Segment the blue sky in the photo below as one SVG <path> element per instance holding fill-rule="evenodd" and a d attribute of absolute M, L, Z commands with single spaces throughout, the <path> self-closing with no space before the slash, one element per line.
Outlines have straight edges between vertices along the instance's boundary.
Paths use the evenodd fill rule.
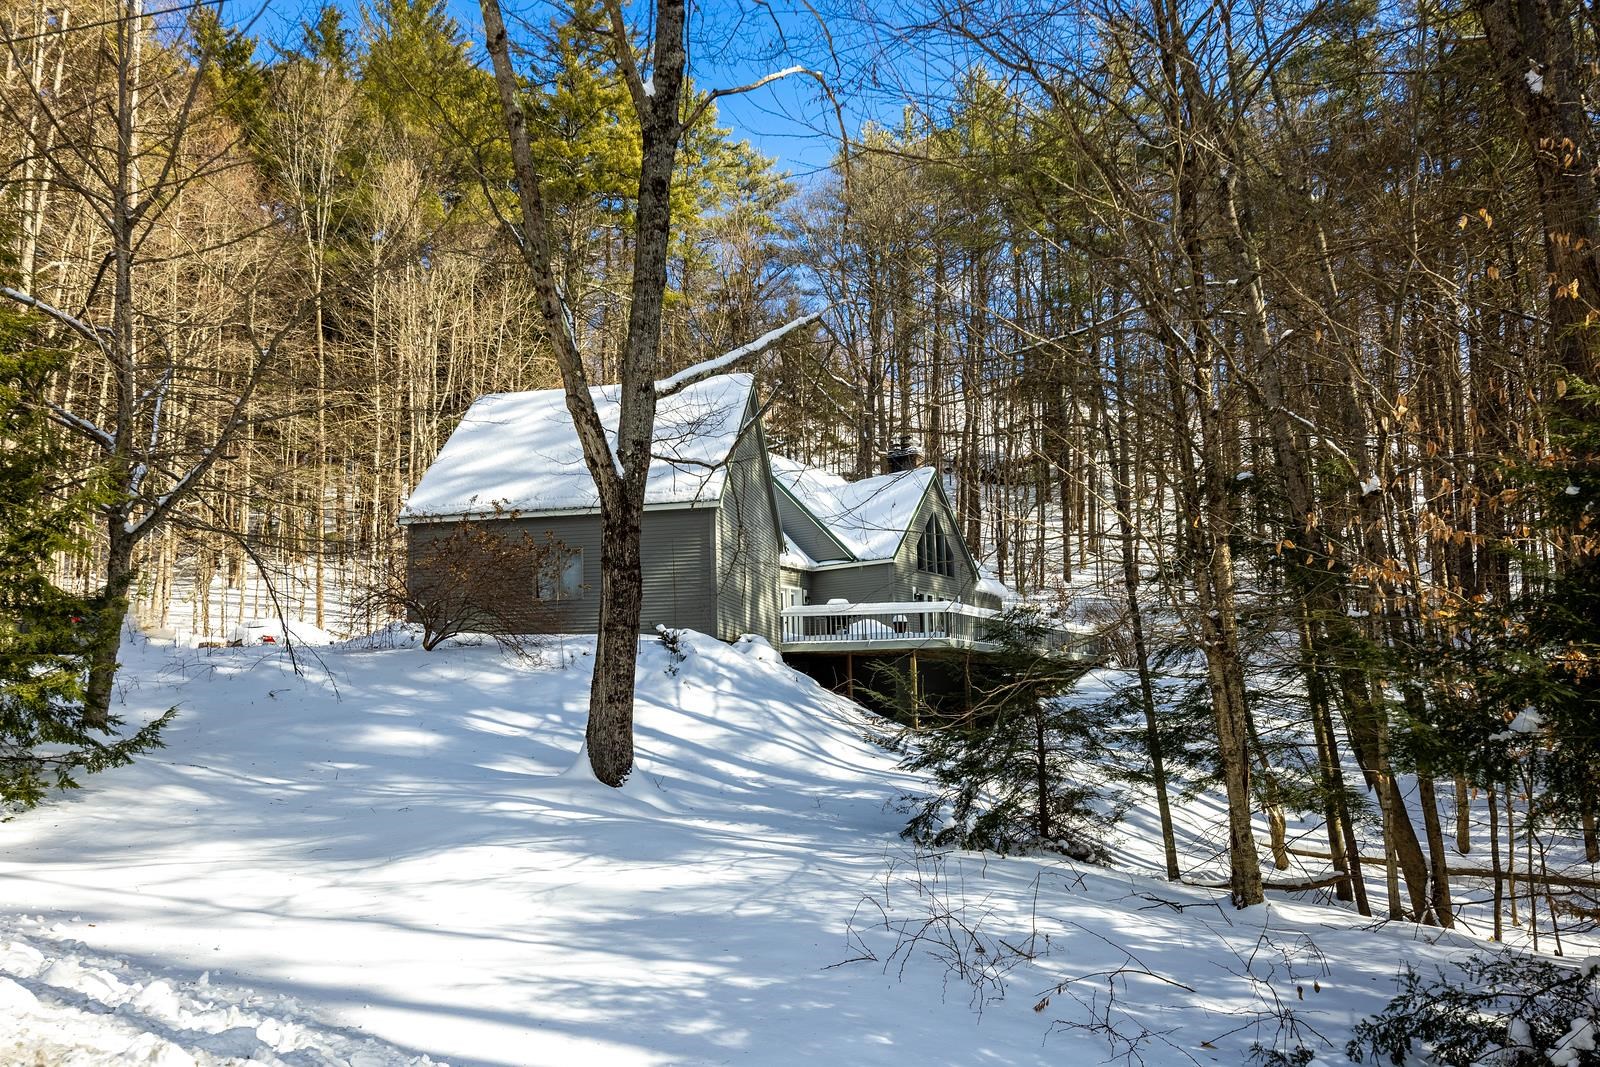
<path fill-rule="evenodd" d="M 910 50 L 899 48 L 871 18 L 859 17 L 848 5 L 869 0 L 718 0 L 695 5 L 691 25 L 691 73 L 700 88 L 728 88 L 749 83 L 769 73 L 797 64 L 821 71 L 827 78 L 849 134 L 855 135 L 866 120 L 897 125 L 909 92 L 898 83 L 905 78 Z M 814 78 L 792 76 L 751 93 L 719 100 L 720 122 L 801 180 L 826 168 L 836 152 L 840 119 Z M 244 0 L 232 9 L 245 19 L 266 7 L 252 29 L 268 39 L 292 36 L 299 21 L 308 17 L 321 0 Z M 555 9 L 547 0 L 501 0 L 509 22 L 520 16 L 539 23 L 547 23 Z M 483 40 L 478 0 L 448 0 L 448 11 L 475 41 Z M 336 0 L 355 14 L 362 0 Z M 648 0 L 636 0 L 629 10 L 648 7 Z"/>
<path fill-rule="evenodd" d="M 825 75 L 849 136 L 855 136 L 866 121 L 898 127 L 907 106 L 936 107 L 964 59 L 937 46 L 925 35 L 910 45 L 892 27 L 927 15 L 917 0 L 707 0 L 695 7 L 691 33 L 691 66 L 698 85 L 705 89 L 747 84 L 767 73 L 800 63 Z M 827 166 L 836 152 L 841 118 L 813 78 L 796 75 L 746 95 L 720 100 L 722 122 L 800 178 Z"/>

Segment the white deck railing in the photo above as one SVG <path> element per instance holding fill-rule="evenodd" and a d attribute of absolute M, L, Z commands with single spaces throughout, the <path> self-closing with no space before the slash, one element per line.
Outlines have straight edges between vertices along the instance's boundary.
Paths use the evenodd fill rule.
<path fill-rule="evenodd" d="M 988 639 L 989 622 L 1001 612 L 952 601 L 919 601 L 911 602 L 837 603 L 785 607 L 782 611 L 782 642 L 786 647 L 805 646 L 819 650 L 904 649 L 922 646 L 984 650 L 998 647 Z M 1043 643 L 1045 651 L 1064 651 L 1087 659 L 1092 653 L 1093 636 L 1062 630 L 1051 630 Z"/>

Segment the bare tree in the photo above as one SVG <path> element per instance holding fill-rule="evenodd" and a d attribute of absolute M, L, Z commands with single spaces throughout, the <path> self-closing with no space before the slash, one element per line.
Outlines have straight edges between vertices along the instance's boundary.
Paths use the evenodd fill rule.
<path fill-rule="evenodd" d="M 49 319 L 62 342 L 73 344 L 103 375 L 107 390 L 46 401 L 50 418 L 77 439 L 108 490 L 98 518 L 102 540 L 96 641 L 86 694 L 90 722 L 106 722 L 138 546 L 170 521 L 178 508 L 200 488 L 249 420 L 256 390 L 301 316 L 264 314 L 274 298 L 262 290 L 273 255 L 260 245 L 271 226 L 237 206 L 218 234 L 177 236 L 185 194 L 207 186 L 222 186 L 243 161 L 230 129 L 207 105 L 205 47 L 178 32 L 193 58 L 157 38 L 154 19 L 143 11 L 142 0 L 123 0 L 107 27 L 103 53 L 92 40 L 72 58 L 84 67 L 39 83 L 40 65 L 19 65 L 23 90 L 0 94 L 0 114 L 20 128 L 47 128 L 52 135 L 34 137 L 34 200 L 70 204 L 93 233 L 94 252 L 81 288 L 50 301 L 29 288 L 5 288 L 0 295 Z M 205 307 L 176 307 L 162 285 L 180 261 L 203 276 L 226 249 L 243 249 L 204 288 L 219 299 Z"/>
<path fill-rule="evenodd" d="M 672 228 L 671 195 L 677 153 L 687 132 L 718 96 L 766 85 L 771 76 L 742 89 L 713 92 L 697 100 L 685 94 L 687 5 L 685 0 L 656 0 L 648 46 L 638 55 L 618 0 L 605 2 L 611 58 L 626 83 L 638 119 L 641 155 L 628 320 L 618 365 L 620 409 L 612 443 L 596 409 L 585 364 L 576 341 L 567 295 L 561 289 L 541 175 L 536 168 L 521 100 L 522 87 L 512 62 L 509 38 L 498 0 L 481 0 L 486 37 L 512 154 L 521 218 L 511 229 L 528 269 L 562 379 L 565 397 L 601 507 L 602 543 L 599 626 L 586 739 L 587 758 L 598 779 L 619 787 L 632 769 L 634 677 L 643 589 L 640 550 L 640 533 L 658 399 L 764 351 L 786 335 L 817 320 L 807 315 L 690 372 L 660 382 L 662 312 L 667 283 L 667 253 Z"/>

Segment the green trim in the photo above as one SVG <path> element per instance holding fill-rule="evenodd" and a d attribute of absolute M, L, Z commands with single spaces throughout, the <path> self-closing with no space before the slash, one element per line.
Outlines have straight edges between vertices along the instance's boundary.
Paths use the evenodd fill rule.
<path fill-rule="evenodd" d="M 861 562 L 859 558 L 831 532 L 826 524 L 791 491 L 785 486 L 780 478 L 774 475 L 772 480 L 777 489 L 808 517 L 814 524 L 847 558 L 843 561 L 828 561 L 831 562 Z M 820 564 L 824 561 L 812 561 Z"/>
<path fill-rule="evenodd" d="M 913 521 L 907 526 L 891 560 L 898 560 L 909 538 L 912 527 L 916 526 L 915 515 L 920 512 L 923 503 L 933 488 L 937 487 L 939 501 L 953 534 L 953 541 L 961 547 L 962 554 L 971 569 L 971 578 L 967 584 L 974 586 L 982 579 L 982 573 L 977 561 L 966 542 L 953 508 L 943 488 L 942 479 L 937 469 L 933 468 L 929 486 L 925 490 L 913 514 Z"/>

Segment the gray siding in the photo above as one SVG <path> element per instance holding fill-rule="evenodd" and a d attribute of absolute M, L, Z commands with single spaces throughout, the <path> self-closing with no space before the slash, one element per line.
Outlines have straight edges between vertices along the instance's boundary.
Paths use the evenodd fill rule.
<path fill-rule="evenodd" d="M 957 600 L 978 606 L 999 608 L 999 599 L 993 595 L 978 592 L 976 588 L 979 576 L 964 552 L 955 552 L 955 573 L 953 577 L 918 570 L 916 564 L 917 545 L 927 520 L 936 514 L 941 516 L 947 536 L 959 541 L 961 537 L 960 528 L 938 488 L 934 485 L 924 497 L 895 558 L 896 585 L 904 594 L 898 599 L 911 600 L 914 592 L 937 599 Z"/>
<path fill-rule="evenodd" d="M 806 555 L 816 562 L 822 562 L 848 559 L 849 555 L 815 520 L 780 487 L 775 485 L 774 489 L 782 529 Z"/>
<path fill-rule="evenodd" d="M 697 508 L 646 512 L 643 520 L 641 552 L 644 580 L 644 609 L 641 614 L 641 632 L 653 632 L 657 624 L 694 629 L 706 633 L 715 633 L 716 619 L 712 593 L 714 578 L 714 528 L 716 509 Z M 597 611 L 599 584 L 594 585 Z"/>
<path fill-rule="evenodd" d="M 811 573 L 811 604 L 823 604 L 832 599 L 843 599 L 853 602 L 881 602 L 899 600 L 894 564 L 886 561 L 882 563 L 818 570 Z"/>
<path fill-rule="evenodd" d="M 802 603 L 815 603 L 814 585 L 812 572 L 806 570 L 780 566 L 779 577 L 780 586 L 788 586 L 800 589 L 804 593 Z"/>
<path fill-rule="evenodd" d="M 643 518 L 641 551 L 644 586 L 641 632 L 653 632 L 657 623 L 714 633 L 716 622 L 713 591 L 713 526 L 716 508 L 647 511 Z M 583 553 L 584 595 L 563 605 L 557 625 L 568 633 L 596 633 L 600 595 L 600 520 L 598 515 L 576 515 L 506 520 L 480 520 L 505 531 L 508 537 L 528 533 L 541 542 L 547 534 Z M 415 523 L 407 525 L 408 544 L 414 548 L 428 540 L 448 535 L 454 523 L 427 524 Z M 532 597 L 532 576 L 516 576 L 506 582 L 507 598 Z"/>
<path fill-rule="evenodd" d="M 776 642 L 779 636 L 778 565 L 781 543 L 773 501 L 770 475 L 765 458 L 765 444 L 758 427 L 739 442 L 728 461 L 726 480 L 717 514 L 716 606 L 718 618 L 714 636 L 730 641 L 745 633 L 756 633 Z M 746 413 L 746 419 L 756 415 L 753 405 Z"/>

